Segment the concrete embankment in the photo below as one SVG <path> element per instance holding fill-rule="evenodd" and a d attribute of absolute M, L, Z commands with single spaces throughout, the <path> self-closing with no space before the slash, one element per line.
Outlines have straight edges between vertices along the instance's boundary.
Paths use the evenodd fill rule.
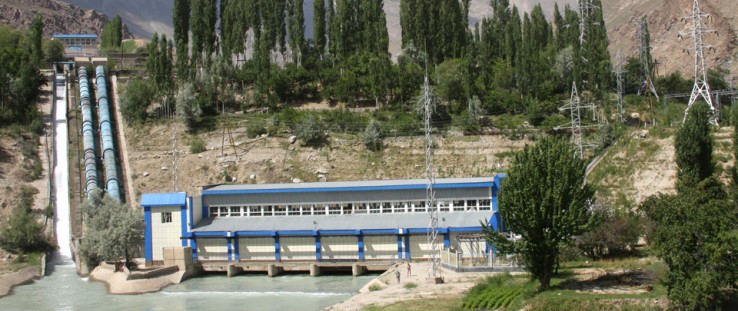
<path fill-rule="evenodd" d="M 45 274 L 46 262 L 46 255 L 42 255 L 39 267 L 30 267 L 11 273 L 0 275 L 0 298 L 5 296 L 11 294 L 14 287 L 33 283 L 33 281 L 40 278 Z"/>
<path fill-rule="evenodd" d="M 127 270 L 120 272 L 115 272 L 115 266 L 103 263 L 92 271 L 89 276 L 90 280 L 99 281 L 105 283 L 109 293 L 114 294 L 139 294 L 159 291 L 170 285 L 177 284 L 183 281 L 189 276 L 187 271 L 182 271 L 176 266 L 172 266 L 141 272 L 132 273 Z"/>

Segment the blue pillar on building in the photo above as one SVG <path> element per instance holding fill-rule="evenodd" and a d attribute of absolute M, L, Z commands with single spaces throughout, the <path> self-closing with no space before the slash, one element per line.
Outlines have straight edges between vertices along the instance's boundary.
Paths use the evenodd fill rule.
<path fill-rule="evenodd" d="M 398 234 L 397 237 L 397 248 L 398 254 L 397 252 L 398 259 L 402 259 L 403 257 L 403 236 L 400 234 Z"/>
<path fill-rule="evenodd" d="M 180 211 L 181 211 L 180 216 L 181 228 L 181 232 L 180 236 L 183 237 L 187 237 L 187 231 L 188 233 L 187 226 L 187 209 L 186 205 L 182 205 Z M 187 239 L 181 239 L 181 245 L 184 247 L 188 246 L 187 245 Z"/>
<path fill-rule="evenodd" d="M 239 241 L 239 237 L 236 235 L 232 237 L 233 251 L 233 260 L 237 262 L 240 261 L 240 254 Z"/>
<path fill-rule="evenodd" d="M 234 260 L 233 259 L 233 241 L 231 236 L 231 232 L 227 232 L 226 238 L 227 242 L 227 257 L 228 261 Z"/>
<path fill-rule="evenodd" d="M 145 260 L 147 264 L 151 264 L 153 260 L 152 245 L 152 235 L 151 210 L 149 206 L 144 206 L 144 210 L 145 232 Z"/>
<path fill-rule="evenodd" d="M 411 259 L 410 248 L 410 235 L 408 234 L 404 236 L 405 244 L 404 242 L 405 246 L 404 248 L 405 250 L 405 259 Z"/>
<path fill-rule="evenodd" d="M 192 256 L 193 262 L 196 262 L 197 260 L 197 245 L 195 237 L 194 236 L 190 239 L 190 243 L 192 248 Z"/>
<path fill-rule="evenodd" d="M 365 261 L 364 244 L 363 236 L 360 232 L 357 237 L 358 243 L 358 253 L 359 261 Z"/>
<path fill-rule="evenodd" d="M 444 248 L 449 248 L 450 246 L 450 237 L 449 239 L 450 233 L 447 231 L 443 233 L 444 243 Z"/>
<path fill-rule="evenodd" d="M 315 252 L 316 261 L 321 261 L 321 238 L 319 234 L 316 234 L 315 237 L 315 248 L 316 254 Z"/>
<path fill-rule="evenodd" d="M 280 241 L 279 236 L 275 233 L 274 237 L 275 245 L 275 261 L 279 262 L 280 260 L 281 262 L 281 257 L 280 250 L 281 246 L 280 245 Z"/>

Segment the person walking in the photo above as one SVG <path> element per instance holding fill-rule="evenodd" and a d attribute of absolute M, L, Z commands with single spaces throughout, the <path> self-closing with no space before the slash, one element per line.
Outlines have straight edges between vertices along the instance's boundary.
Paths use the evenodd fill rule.
<path fill-rule="evenodd" d="M 406 265 L 407 271 L 407 275 L 408 277 L 412 275 L 411 272 L 411 265 L 409 261 L 408 260 Z"/>
<path fill-rule="evenodd" d="M 401 279 L 401 274 L 398 269 L 397 271 L 396 269 L 395 273 L 398 285 L 399 283 L 400 285 Z"/>

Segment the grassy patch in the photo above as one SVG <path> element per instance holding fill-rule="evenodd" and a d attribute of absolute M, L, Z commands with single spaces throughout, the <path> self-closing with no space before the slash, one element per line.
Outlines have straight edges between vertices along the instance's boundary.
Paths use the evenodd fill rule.
<path fill-rule="evenodd" d="M 457 297 L 450 297 L 446 298 L 419 299 L 400 302 L 398 303 L 382 307 L 371 305 L 365 308 L 364 311 L 408 311 L 449 310 L 455 311 L 456 310 L 462 310 L 461 307 L 462 299 Z"/>
<path fill-rule="evenodd" d="M 11 261 L 9 265 L 2 269 L 0 269 L 0 273 L 11 272 L 15 272 L 26 268 L 33 267 L 40 267 L 40 264 L 43 253 L 39 252 L 35 252 L 37 253 L 32 253 L 19 255 Z"/>
<path fill-rule="evenodd" d="M 373 284 L 368 287 L 369 291 L 378 291 L 383 289 L 383 287 L 381 285 L 377 284 Z"/>
<path fill-rule="evenodd" d="M 531 281 L 526 277 L 514 277 L 509 274 L 500 275 L 486 278 L 474 287 L 470 291 L 464 299 L 461 307 L 468 310 L 489 309 L 501 309 L 516 306 L 524 298 L 534 295 L 537 285 L 536 283 Z"/>
<path fill-rule="evenodd" d="M 407 282 L 409 283 L 405 283 L 403 287 L 407 289 L 413 289 L 417 287 L 417 284 L 413 282 Z"/>

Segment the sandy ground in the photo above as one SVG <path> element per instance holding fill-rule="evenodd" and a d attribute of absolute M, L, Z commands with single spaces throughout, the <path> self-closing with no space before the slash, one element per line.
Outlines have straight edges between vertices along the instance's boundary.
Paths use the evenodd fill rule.
<path fill-rule="evenodd" d="M 428 276 L 430 265 L 426 263 L 412 263 L 412 275 L 408 277 L 406 266 L 401 262 L 398 267 L 392 268 L 367 284 L 358 293 L 347 300 L 324 309 L 330 311 L 346 311 L 361 310 L 370 305 L 384 306 L 403 301 L 426 298 L 435 298 L 459 296 L 471 289 L 479 280 L 487 276 L 491 276 L 497 273 L 459 273 L 441 268 L 441 275 L 444 280 L 444 284 L 435 284 Z M 401 279 L 399 285 L 396 279 L 395 271 L 401 271 Z M 416 288 L 404 288 L 411 283 L 417 284 Z M 373 286 L 378 286 L 382 289 L 372 291 L 368 289 Z"/>

